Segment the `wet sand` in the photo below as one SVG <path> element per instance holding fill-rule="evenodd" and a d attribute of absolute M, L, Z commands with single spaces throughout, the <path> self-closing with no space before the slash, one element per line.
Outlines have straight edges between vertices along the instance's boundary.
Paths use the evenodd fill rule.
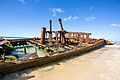
<path fill-rule="evenodd" d="M 65 60 L 65 59 L 59 62 L 49 65 L 41 67 L 38 67 L 31 69 L 26 70 L 21 72 L 17 72 L 9 75 L 6 75 L 3 80 L 120 80 L 120 46 L 118 45 L 108 45 L 110 46 L 105 46 L 105 47 L 88 53 L 81 56 L 72 58 L 73 59 Z"/>

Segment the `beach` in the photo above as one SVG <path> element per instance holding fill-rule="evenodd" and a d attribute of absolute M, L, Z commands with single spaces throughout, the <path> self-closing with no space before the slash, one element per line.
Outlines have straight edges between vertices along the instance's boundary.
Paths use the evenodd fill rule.
<path fill-rule="evenodd" d="M 120 46 L 118 45 L 108 45 L 106 46 L 101 48 L 87 53 L 83 55 L 75 57 L 68 59 L 64 59 L 64 60 L 40 67 L 37 67 L 30 69 L 19 72 L 14 73 L 4 76 L 3 80 L 120 80 Z"/>

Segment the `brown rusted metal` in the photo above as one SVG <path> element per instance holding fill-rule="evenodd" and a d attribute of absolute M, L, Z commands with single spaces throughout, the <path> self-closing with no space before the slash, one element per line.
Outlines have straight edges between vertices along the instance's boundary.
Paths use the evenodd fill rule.
<path fill-rule="evenodd" d="M 68 38 L 70 40 L 68 41 L 73 41 L 74 42 L 75 41 L 80 42 L 82 40 L 80 39 L 85 39 L 90 38 L 88 37 L 92 34 L 91 33 L 79 32 L 67 32 L 65 38 Z"/>
<path fill-rule="evenodd" d="M 87 40 L 85 40 L 85 41 L 90 42 L 89 41 L 89 37 L 91 34 L 92 33 L 80 32 L 69 32 L 65 31 L 62 24 L 62 20 L 60 19 L 57 20 L 59 21 L 61 30 L 59 31 L 52 31 L 52 20 L 50 20 L 50 30 L 48 31 L 47 32 L 45 28 L 45 33 L 42 29 L 41 34 L 41 43 L 44 44 L 45 42 L 45 35 L 44 34 L 46 34 L 46 35 L 49 34 L 49 37 L 46 36 L 47 39 L 48 37 L 48 41 L 46 41 L 50 43 L 48 44 L 52 44 L 52 42 L 56 42 L 56 43 L 60 42 L 60 44 L 63 44 L 67 42 L 77 42 L 84 41 L 84 40 L 84 39 L 88 38 Z M 52 38 L 53 32 L 55 34 L 55 38 Z"/>
<path fill-rule="evenodd" d="M 62 23 L 62 20 L 60 19 L 58 19 L 60 23 L 61 31 L 64 31 Z"/>
<path fill-rule="evenodd" d="M 58 42 L 58 34 L 59 34 L 57 30 L 55 33 L 56 41 L 57 44 Z"/>
<path fill-rule="evenodd" d="M 59 19 L 58 20 L 60 24 L 61 30 L 60 36 L 60 40 L 61 44 L 64 44 L 65 42 L 65 33 L 63 28 L 62 21 L 63 20 Z"/>
<path fill-rule="evenodd" d="M 52 20 L 50 20 L 50 27 L 49 38 L 49 43 L 52 44 Z"/>
<path fill-rule="evenodd" d="M 45 43 L 45 36 L 46 28 L 44 27 L 42 27 L 41 32 L 41 36 L 40 43 L 43 44 Z"/>
<path fill-rule="evenodd" d="M 27 54 L 26 48 L 24 46 L 24 53 Z"/>

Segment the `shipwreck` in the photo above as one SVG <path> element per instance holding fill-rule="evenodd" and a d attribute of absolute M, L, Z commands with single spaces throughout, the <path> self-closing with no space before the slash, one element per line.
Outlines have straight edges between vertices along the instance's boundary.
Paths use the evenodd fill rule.
<path fill-rule="evenodd" d="M 42 66 L 42 65 L 58 61 L 64 59 L 64 58 L 68 58 L 74 56 L 80 55 L 91 50 L 98 48 L 107 44 L 110 44 L 110 42 L 103 39 L 98 39 L 90 38 L 91 33 L 81 32 L 71 32 L 64 30 L 63 26 L 62 21 L 61 19 L 57 20 L 59 21 L 61 30 L 57 31 L 53 31 L 52 28 L 52 20 L 50 20 L 50 29 L 47 31 L 45 27 L 42 27 L 41 30 L 41 36 L 40 38 L 22 39 L 10 39 L 4 40 L 6 39 L 0 39 L 0 75 L 4 75 L 18 71 L 19 71 L 37 66 Z"/>

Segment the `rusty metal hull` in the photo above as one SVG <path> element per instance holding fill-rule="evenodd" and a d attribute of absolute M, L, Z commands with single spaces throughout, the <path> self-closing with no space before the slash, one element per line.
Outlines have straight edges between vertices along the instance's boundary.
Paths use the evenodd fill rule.
<path fill-rule="evenodd" d="M 62 53 L 57 55 L 55 55 L 48 57 L 43 57 L 27 61 L 23 62 L 24 63 L 12 64 L 4 64 L 0 65 L 0 75 L 4 75 L 9 74 L 14 72 L 23 70 L 31 68 L 38 66 L 40 66 L 54 62 L 59 61 L 63 59 L 68 58 L 74 56 L 80 55 L 87 52 L 95 49 L 105 45 L 105 44 L 104 40 L 101 40 L 99 41 L 94 44 L 93 45 L 81 48 L 78 48 L 78 49 L 67 52 Z"/>

